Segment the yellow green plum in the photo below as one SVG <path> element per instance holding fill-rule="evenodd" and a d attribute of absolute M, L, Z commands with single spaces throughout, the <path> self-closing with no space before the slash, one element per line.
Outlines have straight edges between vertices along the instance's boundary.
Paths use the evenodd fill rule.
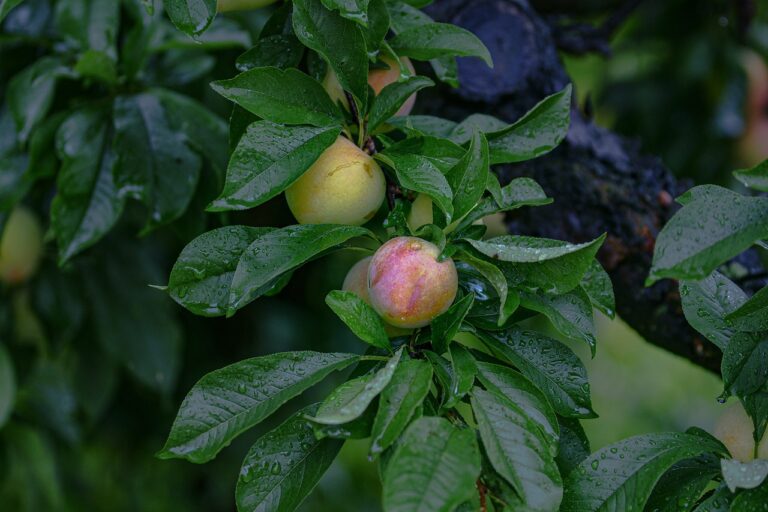
<path fill-rule="evenodd" d="M 376 161 L 346 138 L 340 136 L 297 181 L 286 190 L 286 198 L 290 209 L 297 221 L 302 224 L 338 224 L 361 225 L 372 219 L 384 200 L 386 187 L 384 175 Z"/>
<path fill-rule="evenodd" d="M 8 219 L 0 241 L 0 280 L 7 284 L 14 285 L 22 283 L 31 277 L 37 269 L 41 256 L 43 243 L 41 226 L 35 214 L 23 206 L 19 206 L 12 211 Z"/>

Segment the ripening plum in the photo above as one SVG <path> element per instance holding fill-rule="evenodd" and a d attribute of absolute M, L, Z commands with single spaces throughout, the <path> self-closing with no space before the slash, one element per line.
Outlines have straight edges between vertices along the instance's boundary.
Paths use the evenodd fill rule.
<path fill-rule="evenodd" d="M 373 158 L 347 139 L 340 136 L 297 181 L 286 190 L 286 197 L 290 210 L 300 224 L 340 224 L 361 225 L 373 218 L 384 200 L 386 184 L 383 172 Z"/>
<path fill-rule="evenodd" d="M 745 109 L 745 129 L 738 142 L 739 157 L 742 165 L 749 167 L 756 165 L 768 157 L 768 68 L 763 58 L 759 54 L 750 51 L 745 54 L 743 62 L 747 77 L 747 95 Z"/>
<path fill-rule="evenodd" d="M 370 262 L 373 257 L 369 256 L 359 261 L 350 268 L 343 282 L 342 290 L 354 293 L 369 305 L 371 304 L 368 290 L 367 279 Z M 397 327 L 390 325 L 385 322 L 385 331 L 389 337 L 394 337 L 409 334 L 411 330 Z"/>
<path fill-rule="evenodd" d="M 368 77 L 368 83 L 371 87 L 377 96 L 383 88 L 392 83 L 397 82 L 400 77 L 400 67 L 397 62 L 390 58 L 385 56 L 380 59 L 389 68 L 375 68 L 370 71 Z M 340 102 L 349 111 L 349 105 L 346 96 L 336 74 L 329 67 L 323 80 L 323 85 L 329 95 L 336 103 Z M 404 102 L 394 116 L 404 116 L 409 114 L 413 108 L 416 100 L 416 94 L 414 93 Z M 403 66 L 409 70 L 410 74 L 415 74 L 415 70 L 410 60 L 406 57 L 401 57 L 400 60 Z"/>
<path fill-rule="evenodd" d="M 217 5 L 217 12 L 242 11 L 260 8 L 270 5 L 276 2 L 278 0 L 218 0 Z"/>
<path fill-rule="evenodd" d="M 38 266 L 42 250 L 42 232 L 39 222 L 34 214 L 22 205 L 12 211 L 8 219 L 0 241 L 0 280 L 7 284 L 14 285 L 24 282 L 34 274 Z"/>
<path fill-rule="evenodd" d="M 437 246 L 425 240 L 415 237 L 398 237 L 390 240 L 381 246 L 372 257 L 368 273 L 368 289 L 371 305 L 387 323 L 404 328 L 416 328 L 426 326 L 436 317 L 448 309 L 453 302 L 458 290 L 458 278 L 456 268 L 452 260 L 438 261 L 440 251 Z"/>
<path fill-rule="evenodd" d="M 734 459 L 745 462 L 755 459 L 755 444 L 753 434 L 753 423 L 741 404 L 737 403 L 729 407 L 718 420 L 714 429 L 714 434 L 728 449 Z M 757 448 L 758 457 L 768 459 L 768 436 L 763 436 Z"/>

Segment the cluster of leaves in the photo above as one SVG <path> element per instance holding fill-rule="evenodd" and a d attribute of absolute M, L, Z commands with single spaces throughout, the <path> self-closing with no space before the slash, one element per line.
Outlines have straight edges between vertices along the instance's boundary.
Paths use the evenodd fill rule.
<path fill-rule="evenodd" d="M 200 235 L 183 250 L 171 273 L 167 291 L 178 303 L 199 316 L 230 316 L 258 297 L 278 293 L 302 264 L 341 248 L 372 250 L 385 238 L 412 234 L 430 240 L 457 263 L 461 292 L 450 309 L 413 334 L 389 340 L 375 312 L 354 294 L 332 290 L 325 302 L 369 346 L 367 353 L 286 352 L 244 360 L 205 375 L 185 397 L 160 457 L 208 462 L 233 440 L 334 371 L 354 366 L 350 378 L 319 403 L 303 409 L 257 441 L 245 457 L 237 484 L 236 499 L 239 510 L 294 510 L 313 488 L 347 439 L 370 439 L 369 456 L 380 463 L 385 510 L 585 510 L 642 508 L 649 498 L 667 506 L 680 472 L 705 473 L 725 448 L 707 433 L 661 434 L 633 438 L 589 456 L 589 445 L 578 420 L 594 417 L 585 367 L 566 343 L 532 327 L 531 317 L 545 317 L 562 338 L 596 347 L 593 307 L 613 316 L 613 295 L 609 278 L 594 257 L 603 238 L 581 244 L 513 235 L 484 239 L 485 227 L 474 222 L 492 213 L 551 202 L 536 183 L 522 177 L 501 188 L 489 166 L 532 159 L 553 149 L 567 133 L 571 87 L 545 99 L 512 125 L 487 115 L 473 115 L 459 123 L 431 116 L 391 117 L 412 93 L 433 84 L 428 78 L 406 74 L 374 97 L 366 83 L 367 71 L 381 56 L 429 60 L 437 78 L 450 83 L 454 56 L 490 57 L 475 37 L 456 27 L 435 23 L 408 3 L 395 1 L 347 2 L 296 0 L 275 12 L 255 46 L 239 59 L 240 75 L 213 84 L 214 89 L 237 105 L 230 126 L 233 149 L 222 194 L 208 206 L 211 211 L 254 208 L 279 194 L 300 177 L 341 132 L 370 150 L 402 196 L 392 198 L 386 218 L 363 227 L 335 225 L 298 225 L 279 228 L 228 226 Z M 424 194 L 432 200 L 434 223 L 411 232 L 405 220 L 414 194 Z M 351 114 L 332 101 L 320 84 L 327 66 L 336 74 L 353 105 Z"/>
<path fill-rule="evenodd" d="M 199 101 L 182 92 L 210 73 L 216 64 L 212 51 L 250 47 L 250 30 L 229 20 L 219 19 L 199 42 L 181 33 L 158 10 L 151 15 L 139 0 L 0 1 L 0 234 L 11 211 L 21 203 L 45 220 L 47 240 L 59 247 L 56 255 L 45 252 L 38 276 L 21 287 L 0 286 L 0 425 L 3 429 L 0 451 L 4 470 L 0 501 L 15 510 L 59 510 L 64 501 L 46 431 L 52 431 L 57 441 L 68 446 L 80 442 L 103 416 L 116 392 L 121 365 L 142 385 L 168 398 L 175 385 L 181 361 L 182 328 L 172 302 L 146 285 L 165 280 L 164 245 L 188 240 L 206 227 L 202 208 L 222 184 L 227 160 L 227 124 Z M 148 238 L 137 242 L 137 232 Z"/>
<path fill-rule="evenodd" d="M 744 274 L 744 268 L 731 260 L 756 244 L 761 252 L 765 247 L 764 241 L 768 235 L 768 197 L 746 195 L 714 185 L 705 185 L 692 188 L 676 200 L 683 206 L 659 233 L 648 284 L 662 278 L 680 279 L 680 293 L 684 312 L 689 324 L 723 352 L 721 368 L 724 390 L 719 400 L 724 403 L 729 397 L 737 397 L 754 423 L 755 454 L 768 424 L 768 370 L 765 365 L 768 338 L 768 288 L 763 288 L 750 297 L 736 284 Z M 768 502 L 767 461 L 759 459 L 744 463 L 723 457 L 720 462 L 721 467 L 710 465 L 710 472 L 695 493 L 692 487 L 682 493 L 695 500 L 711 477 L 724 482 L 696 510 L 720 510 L 729 507 L 734 510 L 754 510 Z M 753 168 L 735 171 L 734 175 L 743 185 L 755 191 L 768 192 L 768 160 Z M 720 508 L 713 505 L 718 500 Z"/>

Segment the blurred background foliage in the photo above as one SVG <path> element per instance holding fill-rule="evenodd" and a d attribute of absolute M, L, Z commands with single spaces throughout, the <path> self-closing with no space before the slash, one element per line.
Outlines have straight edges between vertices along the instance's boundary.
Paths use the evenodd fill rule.
<path fill-rule="evenodd" d="M 254 210 L 222 217 L 207 215 L 193 205 L 183 218 L 145 237 L 135 238 L 143 221 L 142 213 L 128 209 L 115 233 L 59 272 L 52 243 L 47 244 L 45 262 L 37 278 L 23 287 L 0 292 L 0 335 L 11 353 L 18 391 L 12 417 L 0 431 L 0 509 L 18 511 L 156 511 L 195 510 L 215 512 L 232 510 L 235 475 L 252 441 L 302 404 L 294 403 L 259 428 L 239 438 L 212 462 L 200 467 L 183 461 L 159 461 L 152 456 L 162 445 L 182 396 L 202 374 L 240 359 L 285 350 L 359 351 L 363 348 L 322 302 L 327 291 L 338 288 L 357 253 L 341 253 L 312 263 L 296 273 L 281 295 L 255 302 L 230 320 L 196 318 L 145 284 L 163 284 L 174 258 L 189 238 L 222 222 L 278 226 L 292 223 L 282 197 Z M 768 156 L 768 130 L 768 74 L 764 65 L 768 49 L 768 6 L 758 1 L 758 15 L 747 32 L 742 29 L 732 1 L 696 2 L 647 0 L 631 15 L 614 40 L 612 56 L 564 56 L 577 90 L 580 108 L 592 113 L 600 123 L 638 140 L 646 152 L 660 155 L 671 170 L 697 183 L 728 182 L 730 171 Z M 722 387 L 718 378 L 641 340 L 619 320 L 600 319 L 598 356 L 593 360 L 578 346 L 590 373 L 594 405 L 601 417 L 584 423 L 594 449 L 636 433 L 682 429 L 695 424 L 710 429 L 721 408 L 715 399 Z M 198 44 L 163 22 L 155 47 L 142 69 L 142 82 L 157 83 L 196 98 L 226 120 L 231 108 L 206 85 L 212 80 L 233 76 L 237 56 L 247 49 L 268 15 L 268 9 L 219 18 Z M 163 376 L 168 385 L 154 388 L 121 367 L 105 348 L 104 335 L 134 336 L 130 325 L 108 325 L 105 335 L 102 316 L 93 305 L 104 299 L 103 293 L 120 295 L 124 305 L 141 313 L 157 306 L 168 318 L 177 343 L 177 375 Z M 57 6 L 47 0 L 27 0 L 11 12 L 0 28 L 0 98 L 10 78 L 58 43 L 50 21 Z M 350 442 L 303 509 L 309 511 L 366 511 L 379 509 L 376 465 L 366 462 L 364 443 Z M 37 187 L 26 201 L 46 220 L 52 195 Z M 608 0 L 598 12 L 573 18 L 577 21 L 599 23 L 617 4 Z M 118 256 L 124 260 L 115 283 L 99 265 Z M 340 381 L 336 375 L 313 390 L 315 399 L 322 396 Z M 74 85 L 68 82 L 57 92 L 56 101 L 62 101 Z M 139 3 L 125 0 L 122 11 L 133 10 Z"/>

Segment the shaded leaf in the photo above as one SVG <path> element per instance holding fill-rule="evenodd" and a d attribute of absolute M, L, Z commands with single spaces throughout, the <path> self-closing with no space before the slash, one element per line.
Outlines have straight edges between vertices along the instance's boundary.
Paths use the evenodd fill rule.
<path fill-rule="evenodd" d="M 562 480 L 551 449 L 539 431 L 538 426 L 511 402 L 489 392 L 476 388 L 472 393 L 471 403 L 485 451 L 494 469 L 512 485 L 530 510 L 539 511 L 557 511 L 563 495 Z"/>
<path fill-rule="evenodd" d="M 594 417 L 591 405 L 589 386 L 586 371 L 582 363 L 572 350 L 558 341 L 536 332 L 513 329 L 493 333 L 481 331 L 477 332 L 478 337 L 488 346 L 495 355 L 512 363 L 545 394 L 557 413 L 563 416 L 585 418 Z"/>
<path fill-rule="evenodd" d="M 164 447 L 157 455 L 161 458 L 184 458 L 192 462 L 201 463 L 212 459 L 238 435 L 265 419 L 286 402 L 320 381 L 334 371 L 342 369 L 357 361 L 360 357 L 351 354 L 304 351 L 281 353 L 247 359 L 208 373 L 195 384 L 182 402 Z"/>
<path fill-rule="evenodd" d="M 257 206 L 281 193 L 300 177 L 336 140 L 340 131 L 339 127 L 284 126 L 267 121 L 257 121 L 249 125 L 240 139 L 230 159 L 224 188 L 219 197 L 208 206 L 208 211 L 240 210 Z"/>
<path fill-rule="evenodd" d="M 328 293 L 325 302 L 352 331 L 357 336 L 364 341 L 375 347 L 381 348 L 392 352 L 392 347 L 386 332 L 383 321 L 375 311 L 355 293 L 337 290 Z"/>
<path fill-rule="evenodd" d="M 475 494 L 475 482 L 480 473 L 480 455 L 474 433 L 468 429 L 459 429 L 442 417 L 423 417 L 411 423 L 386 466 L 383 477 L 383 505 L 386 512 L 449 512 Z"/>
<path fill-rule="evenodd" d="M 224 97 L 236 103 L 248 111 L 268 121 L 281 124 L 308 124 L 319 127 L 339 125 L 343 122 L 340 111 L 323 88 L 321 84 L 308 75 L 294 68 L 284 70 L 274 67 L 263 67 L 248 70 L 231 79 L 215 81 L 211 85 L 213 89 Z"/>
<path fill-rule="evenodd" d="M 59 245 L 59 263 L 63 264 L 76 254 L 97 242 L 112 229 L 122 213 L 124 202 L 113 179 L 115 156 L 112 150 L 112 133 L 109 123 L 108 112 L 95 108 L 86 108 L 75 112 L 64 121 L 57 132 L 56 141 L 57 152 L 62 163 L 57 180 L 57 193 L 51 205 L 51 223 Z"/>
<path fill-rule="evenodd" d="M 378 411 L 376 415 L 371 433 L 371 441 L 370 454 L 375 455 L 381 453 L 392 445 L 400 436 L 429 392 L 432 376 L 432 370 L 431 365 L 422 360 L 405 360 L 399 364 L 391 380 L 381 393 Z"/>
<path fill-rule="evenodd" d="M 241 308 L 268 290 L 272 282 L 284 273 L 290 271 L 314 257 L 342 244 L 354 237 L 371 236 L 370 232 L 366 229 L 358 227 L 327 224 L 329 225 L 297 225 L 271 231 L 259 235 L 244 252 L 237 266 L 231 285 L 227 314 L 231 316 L 236 310 Z"/>
<path fill-rule="evenodd" d="M 346 382 L 334 390 L 323 402 L 318 409 L 314 417 L 310 418 L 313 422 L 328 425 L 336 425 L 346 423 L 356 419 L 363 414 L 371 402 L 389 384 L 400 361 L 403 350 L 401 347 L 387 362 L 384 367 L 374 373 L 370 373 Z"/>
<path fill-rule="evenodd" d="M 656 484 L 665 472 L 678 462 L 682 460 L 708 453 L 719 453 L 721 448 L 720 444 L 698 436 L 674 433 L 657 433 L 637 436 L 606 446 L 581 463 L 566 479 L 564 497 L 562 507 L 563 512 L 591 510 L 592 511 L 642 509 Z"/>
<path fill-rule="evenodd" d="M 572 87 L 570 84 L 561 91 L 545 98 L 514 123 L 503 129 L 485 134 L 489 143 L 491 164 L 512 163 L 532 159 L 547 153 L 556 147 L 563 139 L 569 130 Z"/>

